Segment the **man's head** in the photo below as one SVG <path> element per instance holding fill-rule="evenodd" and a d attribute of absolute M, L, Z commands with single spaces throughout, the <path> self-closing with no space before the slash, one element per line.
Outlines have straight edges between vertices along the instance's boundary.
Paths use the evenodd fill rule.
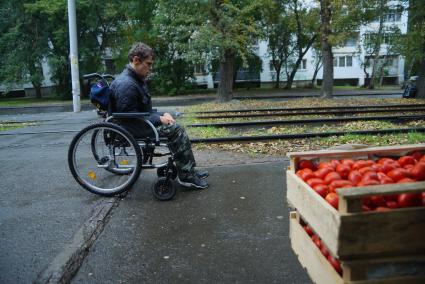
<path fill-rule="evenodd" d="M 136 73 L 142 77 L 146 77 L 151 71 L 151 70 L 155 56 L 154 52 L 151 47 L 143 43 L 139 42 L 133 45 L 128 54 L 128 57 L 130 64 L 136 72 Z"/>

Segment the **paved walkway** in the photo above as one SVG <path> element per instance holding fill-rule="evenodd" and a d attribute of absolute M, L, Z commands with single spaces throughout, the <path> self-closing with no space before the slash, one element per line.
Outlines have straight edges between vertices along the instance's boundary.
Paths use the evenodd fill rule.
<path fill-rule="evenodd" d="M 277 158 L 265 158 L 253 159 L 239 154 L 209 151 L 196 153 L 199 165 L 208 169 L 211 173 L 209 189 L 203 191 L 179 190 L 176 199 L 170 202 L 158 202 L 153 199 L 150 189 L 155 177 L 153 171 L 144 171 L 131 192 L 124 198 L 102 198 L 85 191 L 73 179 L 67 166 L 67 151 L 74 132 L 30 135 L 0 136 L 0 153 L 3 162 L 0 167 L 0 177 L 2 181 L 0 200 L 0 283 L 56 282 L 70 277 L 70 273 L 81 264 L 81 268 L 73 279 L 73 283 L 248 283 L 309 283 L 308 277 L 297 261 L 289 245 L 288 234 L 288 210 L 286 206 L 284 170 L 287 161 Z M 13 130 L 8 133 L 49 130 L 82 129 L 85 125 L 97 120 L 95 112 L 59 113 L 19 115 L 22 120 L 45 121 L 39 126 Z M 2 120 L 12 116 L 0 116 Z"/>

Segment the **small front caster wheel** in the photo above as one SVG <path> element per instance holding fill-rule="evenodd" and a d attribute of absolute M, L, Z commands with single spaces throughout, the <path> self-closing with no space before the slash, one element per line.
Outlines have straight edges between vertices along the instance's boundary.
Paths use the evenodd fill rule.
<path fill-rule="evenodd" d="M 159 177 L 157 181 L 153 184 L 152 189 L 153 196 L 157 199 L 161 201 L 165 201 L 170 200 L 176 195 L 176 189 L 173 185 L 171 180 L 169 178 L 168 180 L 164 177 Z"/>

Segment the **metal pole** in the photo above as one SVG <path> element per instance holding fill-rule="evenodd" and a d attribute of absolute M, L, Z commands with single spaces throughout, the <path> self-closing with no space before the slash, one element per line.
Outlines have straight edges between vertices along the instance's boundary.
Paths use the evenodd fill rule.
<path fill-rule="evenodd" d="M 72 84 L 73 106 L 73 111 L 77 112 L 81 111 L 80 92 L 79 72 L 78 59 L 78 49 L 77 36 L 76 13 L 75 0 L 68 0 L 68 10 L 69 28 L 70 50 L 70 56 L 71 74 Z"/>

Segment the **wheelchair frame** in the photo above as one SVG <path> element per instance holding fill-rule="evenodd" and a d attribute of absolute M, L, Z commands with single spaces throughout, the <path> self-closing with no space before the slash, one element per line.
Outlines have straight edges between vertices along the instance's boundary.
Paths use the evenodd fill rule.
<path fill-rule="evenodd" d="M 159 200 L 170 200 L 176 195 L 176 189 L 172 182 L 177 176 L 177 170 L 174 164 L 174 158 L 168 147 L 168 139 L 160 137 L 156 128 L 147 118 L 151 113 L 113 113 L 110 106 L 108 112 L 97 109 L 98 114 L 103 115 L 104 121 L 90 125 L 80 131 L 72 140 L 68 153 L 68 163 L 72 174 L 76 181 L 84 188 L 93 193 L 105 196 L 111 196 L 123 193 L 127 191 L 132 187 L 139 177 L 142 169 L 157 169 L 158 180 L 152 185 L 152 192 L 155 198 Z M 90 150 L 97 164 L 97 169 L 88 171 L 88 178 L 78 169 L 77 156 L 77 150 L 79 146 L 84 147 L 83 137 L 90 132 L 93 132 L 89 138 L 90 142 Z M 135 137 L 127 130 L 122 126 L 112 121 L 115 119 L 123 119 L 135 119 L 146 124 L 152 131 L 155 137 Z M 106 189 L 93 184 L 98 178 L 94 171 L 98 171 L 98 169 L 102 169 L 118 177 L 129 176 L 129 180 L 120 185 L 110 189 Z M 136 165 L 132 166 L 128 165 L 121 165 L 117 163 L 117 156 L 129 156 L 128 151 L 129 146 L 133 148 L 136 156 Z M 109 86 L 107 79 L 114 79 L 113 75 L 93 73 L 82 76 L 89 81 L 93 79 L 101 80 Z M 97 153 L 96 144 L 98 140 L 106 145 L 107 153 L 102 156 Z M 157 164 L 152 163 L 155 157 L 164 157 L 169 156 L 167 161 Z M 156 147 L 167 147 L 168 152 L 164 153 L 155 152 Z M 102 137 L 99 137 L 99 133 L 102 133 Z M 107 178 L 111 179 L 110 174 Z"/>

